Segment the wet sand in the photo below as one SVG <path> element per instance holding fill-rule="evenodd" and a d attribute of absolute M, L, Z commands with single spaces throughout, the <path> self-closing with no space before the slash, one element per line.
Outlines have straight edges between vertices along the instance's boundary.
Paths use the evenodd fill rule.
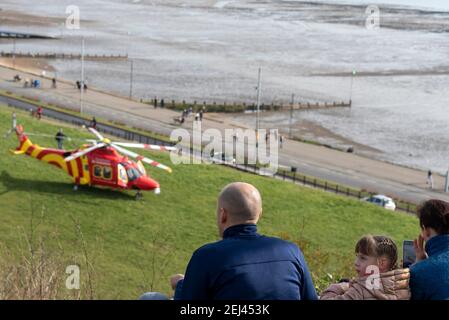
<path fill-rule="evenodd" d="M 52 76 L 48 73 L 54 73 L 55 69 L 48 61 L 44 59 L 22 58 L 15 58 L 15 62 L 13 58 L 0 58 L 0 65 L 8 68 L 15 69 L 32 74 L 37 75 L 42 75 L 42 71 L 46 70 L 46 76 Z"/>
<path fill-rule="evenodd" d="M 33 15 L 11 10 L 4 10 L 0 9 L 0 23 L 2 26 L 30 26 L 53 27 L 51 26 L 57 27 L 61 25 L 61 24 L 65 22 L 65 18 L 53 17 L 41 16 Z"/>
<path fill-rule="evenodd" d="M 352 140 L 337 134 L 314 122 L 305 120 L 301 120 L 292 123 L 292 139 L 304 142 L 310 142 L 325 146 L 334 149 L 346 152 L 349 147 L 353 148 L 355 153 L 370 157 L 374 157 L 382 152 L 381 150 L 362 144 L 356 142 Z M 251 114 L 240 114 L 236 115 L 222 114 L 213 114 L 213 119 L 230 122 L 239 126 L 247 128 L 254 128 L 254 126 L 249 124 L 255 121 L 255 115 Z M 276 121 L 267 121 L 265 120 L 274 114 L 269 112 L 260 115 L 260 127 L 266 129 L 278 129 L 283 136 L 288 137 L 289 135 L 289 127 L 275 122 Z M 208 117 L 212 117 L 209 113 Z"/>

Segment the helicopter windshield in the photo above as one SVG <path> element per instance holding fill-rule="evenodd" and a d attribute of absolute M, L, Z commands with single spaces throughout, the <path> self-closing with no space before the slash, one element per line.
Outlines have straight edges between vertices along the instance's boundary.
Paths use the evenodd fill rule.
<path fill-rule="evenodd" d="M 131 167 L 127 169 L 127 173 L 128 175 L 129 181 L 132 181 L 136 179 L 142 175 L 137 169 Z"/>

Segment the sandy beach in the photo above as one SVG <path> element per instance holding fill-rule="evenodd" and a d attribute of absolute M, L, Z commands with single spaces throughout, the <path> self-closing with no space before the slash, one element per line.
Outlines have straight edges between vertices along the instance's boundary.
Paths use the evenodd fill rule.
<path fill-rule="evenodd" d="M 34 15 L 12 10 L 4 10 L 0 8 L 0 25 L 5 26 L 34 26 L 57 27 L 66 21 L 65 19 L 58 17 L 54 17 Z"/>
<path fill-rule="evenodd" d="M 4 58 L 0 57 L 0 65 L 6 67 L 10 68 L 14 68 L 21 71 L 36 75 L 41 75 L 43 70 L 49 72 L 54 73 L 55 69 L 48 61 L 44 59 L 22 58 L 15 58 L 15 62 L 13 58 Z"/>

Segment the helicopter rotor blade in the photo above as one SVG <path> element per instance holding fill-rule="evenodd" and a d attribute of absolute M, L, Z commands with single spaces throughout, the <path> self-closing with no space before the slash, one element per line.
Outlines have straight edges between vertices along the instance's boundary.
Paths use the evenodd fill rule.
<path fill-rule="evenodd" d="M 144 157 L 134 152 L 128 150 L 117 145 L 113 143 L 110 145 L 120 152 L 126 155 L 146 163 L 150 165 L 164 170 L 169 172 L 170 174 L 172 171 L 172 169 L 147 157 Z"/>
<path fill-rule="evenodd" d="M 167 151 L 174 151 L 178 150 L 174 147 L 168 146 L 153 145 L 147 144 L 134 143 L 118 142 L 117 142 L 112 142 L 113 144 L 124 147 L 132 148 L 136 148 L 152 150 Z"/>
<path fill-rule="evenodd" d="M 95 129 L 91 127 L 88 127 L 88 130 L 92 133 L 101 141 L 105 140 L 104 139 L 104 137 Z"/>
<path fill-rule="evenodd" d="M 95 150 L 103 147 L 107 145 L 104 143 L 100 143 L 85 149 L 84 149 L 75 153 L 74 153 L 68 157 L 67 156 L 64 160 L 67 162 L 69 162 L 75 159 L 93 151 L 94 150 Z"/>

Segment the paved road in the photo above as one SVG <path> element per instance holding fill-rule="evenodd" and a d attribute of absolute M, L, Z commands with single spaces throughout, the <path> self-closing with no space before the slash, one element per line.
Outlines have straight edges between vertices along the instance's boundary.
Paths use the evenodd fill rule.
<path fill-rule="evenodd" d="M 289 167 L 293 166 L 298 168 L 298 172 L 308 175 L 346 185 L 388 195 L 415 203 L 431 198 L 438 198 L 449 201 L 449 195 L 443 192 L 444 178 L 440 176 L 434 176 L 436 190 L 428 190 L 426 183 L 426 172 L 402 167 L 323 147 L 294 141 L 287 140 L 280 151 L 279 164 Z M 165 109 L 157 108 L 121 97 L 90 89 L 84 94 L 84 102 L 83 113 L 115 121 L 133 127 L 140 128 L 168 135 L 179 126 L 172 121 L 180 113 Z M 73 84 L 66 82 L 58 82 L 58 89 L 52 89 L 50 81 L 44 80 L 40 89 L 23 88 L 21 84 L 12 82 L 13 76 L 18 73 L 24 78 L 30 78 L 34 76 L 1 67 L 0 72 L 0 89 L 7 90 L 31 97 L 36 97 L 44 101 L 76 110 L 80 110 L 80 95 L 78 90 Z M 223 131 L 227 128 L 242 128 L 242 124 L 237 124 L 229 120 L 225 120 L 217 114 L 206 114 L 202 126 L 203 130 L 213 128 Z M 187 129 L 192 128 L 192 119 L 188 119 L 183 127 Z"/>

